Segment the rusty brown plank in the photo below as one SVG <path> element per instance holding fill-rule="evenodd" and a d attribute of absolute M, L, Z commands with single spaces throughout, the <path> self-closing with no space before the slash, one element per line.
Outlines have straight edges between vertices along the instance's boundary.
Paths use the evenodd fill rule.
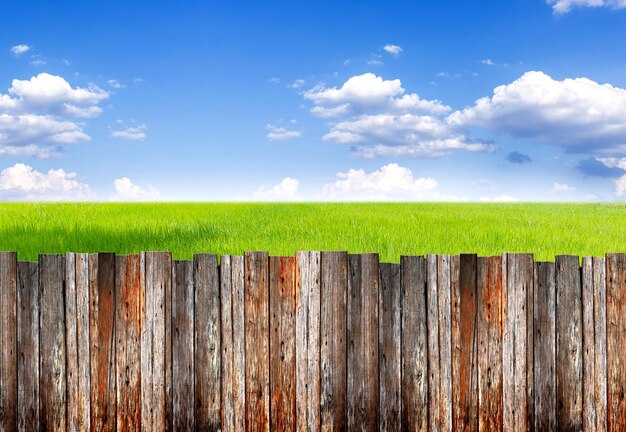
<path fill-rule="evenodd" d="M 195 373 L 195 422 L 197 430 L 212 432 L 221 430 L 221 416 L 220 412 L 221 400 L 221 350 L 220 341 L 221 337 L 220 318 L 220 291 L 217 259 L 216 255 L 204 254 L 197 254 L 194 258 L 195 303 L 194 307 L 195 321 L 194 361 Z"/>
<path fill-rule="evenodd" d="M 606 263 L 604 258 L 598 258 L 594 257 L 592 263 L 593 267 L 594 325 L 594 351 L 595 355 L 594 364 L 594 376 L 595 380 L 594 384 L 595 394 L 594 402 L 596 407 L 596 430 L 607 430 L 607 352 L 606 299 Z"/>
<path fill-rule="evenodd" d="M 18 361 L 17 371 L 18 375 L 17 408 L 17 429 L 23 431 L 39 431 L 39 283 L 38 264 L 34 262 L 17 262 L 18 287 L 17 327 Z"/>
<path fill-rule="evenodd" d="M 18 350 L 17 343 L 17 257 L 15 252 L 0 252 L 0 408 L 1 412 L 0 419 L 0 430 L 7 431 L 17 430 L 17 401 L 18 379 L 17 367 L 18 363 L 17 354 Z"/>
<path fill-rule="evenodd" d="M 626 253 L 606 255 L 606 312 L 607 342 L 607 422 L 609 431 L 626 431 L 626 303 Z"/>

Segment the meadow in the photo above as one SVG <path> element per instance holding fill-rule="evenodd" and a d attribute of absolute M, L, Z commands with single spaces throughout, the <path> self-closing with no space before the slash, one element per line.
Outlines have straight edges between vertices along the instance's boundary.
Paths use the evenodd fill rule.
<path fill-rule="evenodd" d="M 474 253 L 489 255 L 505 252 L 533 252 L 536 260 L 553 260 L 556 254 L 595 255 L 626 251 L 626 205 L 589 203 L 573 204 L 518 203 L 510 204 L 438 203 L 169 203 L 1 203 L 0 208 L 0 250 L 17 251 L 19 260 L 36 260 L 39 253 L 48 253 L 113 251 L 119 253 L 133 253 L 145 250 L 171 250 L 175 259 L 191 259 L 194 253 L 239 254 L 249 250 L 267 250 L 273 255 L 290 255 L 299 250 L 346 250 L 352 253 L 379 252 L 381 261 L 398 262 L 401 255 L 436 253 Z"/>

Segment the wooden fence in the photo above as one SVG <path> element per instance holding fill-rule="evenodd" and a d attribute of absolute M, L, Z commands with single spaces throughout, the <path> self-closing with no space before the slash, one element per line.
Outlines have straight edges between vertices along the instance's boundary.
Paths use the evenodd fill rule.
<path fill-rule="evenodd" d="M 428 431 L 505 430 L 626 431 L 626 254 L 610 254 L 603 258 L 582 258 L 558 255 L 555 262 L 534 262 L 531 254 L 513 254 L 491 257 L 435 255 L 402 258 L 400 264 L 379 263 L 377 254 L 349 255 L 344 252 L 298 252 L 295 257 L 271 257 L 259 252 L 220 257 L 200 253 L 191 261 L 172 261 L 170 253 L 148 252 L 135 255 L 93 254 L 40 255 L 39 262 L 17 262 L 16 253 L 0 253 L 0 430 L 135 431 L 232 431 L 335 430 Z"/>

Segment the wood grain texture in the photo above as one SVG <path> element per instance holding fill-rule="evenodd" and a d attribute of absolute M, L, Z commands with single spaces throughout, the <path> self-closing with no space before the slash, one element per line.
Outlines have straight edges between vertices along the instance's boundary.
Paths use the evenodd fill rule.
<path fill-rule="evenodd" d="M 245 426 L 247 431 L 268 431 L 270 422 L 269 359 L 269 291 L 268 283 L 269 271 L 268 254 L 264 252 L 247 252 L 244 257 L 245 277 L 244 294 L 246 320 L 245 325 L 245 373 L 246 417 Z"/>
<path fill-rule="evenodd" d="M 402 398 L 402 432 L 428 431 L 428 361 L 426 290 L 427 269 L 425 258 L 415 256 L 402 256 L 401 260 L 402 312 L 402 381 L 401 386 Z"/>
<path fill-rule="evenodd" d="M 557 426 L 556 413 L 556 336 L 555 330 L 556 304 L 556 272 L 554 263 L 546 262 L 536 262 L 535 267 L 534 308 L 534 377 L 535 395 L 534 399 L 535 413 L 534 427 L 536 431 L 556 430 Z"/>
<path fill-rule="evenodd" d="M 595 382 L 595 337 L 594 314 L 594 294 L 593 271 L 593 261 L 591 257 L 583 257 L 581 269 L 582 289 L 582 319 L 583 347 L 582 360 L 583 366 L 582 370 L 583 380 L 583 431 L 596 431 Z"/>
<path fill-rule="evenodd" d="M 606 264 L 604 258 L 598 258 L 594 257 L 592 261 L 593 269 L 594 301 L 594 351 L 595 355 L 594 364 L 594 384 L 595 394 L 594 401 L 596 409 L 596 429 L 600 431 L 607 429 L 607 348 L 606 303 Z"/>
<path fill-rule="evenodd" d="M 116 383 L 115 360 L 115 307 L 116 303 L 115 286 L 115 255 L 111 253 L 89 254 L 90 324 L 90 385 L 91 431 L 116 431 Z"/>
<path fill-rule="evenodd" d="M 557 427 L 562 430 L 579 430 L 583 429 L 582 408 L 583 385 L 582 378 L 583 343 L 582 338 L 582 307 L 581 302 L 582 292 L 579 261 L 577 256 L 556 256 L 556 363 Z"/>
<path fill-rule="evenodd" d="M 378 272 L 378 254 L 364 254 L 362 255 L 349 255 L 348 303 L 347 308 L 348 359 L 347 368 L 347 418 L 348 430 L 374 431 L 378 429 L 379 402 L 378 335 Z"/>
<path fill-rule="evenodd" d="M 296 367 L 295 363 L 296 347 L 296 308 L 295 299 L 296 295 L 295 286 L 295 257 L 269 257 L 269 285 L 270 349 L 270 431 L 296 431 Z"/>
<path fill-rule="evenodd" d="M 77 323 L 76 290 L 76 253 L 65 253 L 65 325 L 67 364 L 67 426 L 68 430 L 78 430 L 78 368 Z"/>
<path fill-rule="evenodd" d="M 382 263 L 379 267 L 379 319 L 378 332 L 379 354 L 379 377 L 380 381 L 379 402 L 380 406 L 379 423 L 379 430 L 386 431 L 400 431 L 402 422 L 401 389 L 401 358 L 402 354 L 401 347 L 401 313 L 401 276 L 400 265 L 396 264 Z"/>
<path fill-rule="evenodd" d="M 321 336 L 320 359 L 321 363 L 320 404 L 321 431 L 347 431 L 346 407 L 347 375 L 346 365 L 347 361 L 347 303 L 348 281 L 348 255 L 344 252 L 321 252 Z"/>
<path fill-rule="evenodd" d="M 142 427 L 155 432 L 161 432 L 166 430 L 165 386 L 165 367 L 166 363 L 165 354 L 166 335 L 165 330 L 165 293 L 171 290 L 171 254 L 166 252 L 145 252 L 144 257 L 145 276 L 144 315 L 143 330 L 141 334 L 141 405 Z"/>
<path fill-rule="evenodd" d="M 116 288 L 117 298 L 115 315 L 116 319 L 115 325 L 116 349 L 115 355 L 116 367 L 117 413 L 117 431 L 136 431 L 141 430 L 141 336 L 143 319 L 142 312 L 143 297 L 145 292 L 144 265 L 141 254 L 116 256 Z"/>
<path fill-rule="evenodd" d="M 437 269 L 439 336 L 439 352 L 440 388 L 439 392 L 440 402 L 439 408 L 440 412 L 440 431 L 445 432 L 452 430 L 452 364 L 451 341 L 451 290 L 450 267 L 450 255 L 439 255 L 437 261 L 438 271 Z"/>
<path fill-rule="evenodd" d="M 194 346 L 195 358 L 194 362 L 195 372 L 195 382 L 194 386 L 195 396 L 195 420 L 196 430 L 214 432 L 221 430 L 221 416 L 220 412 L 221 398 L 221 353 L 220 292 L 219 277 L 217 259 L 216 255 L 204 254 L 199 254 L 194 257 L 195 310 L 195 335 Z"/>
<path fill-rule="evenodd" d="M 427 255 L 427 319 L 428 373 L 428 430 L 433 431 L 439 431 L 441 427 L 441 413 L 440 409 L 441 403 L 440 387 L 441 381 L 440 377 L 441 371 L 440 366 L 439 333 L 438 266 L 438 255 Z"/>
<path fill-rule="evenodd" d="M 456 431 L 478 431 L 478 405 L 477 326 L 478 318 L 477 295 L 477 259 L 476 255 L 463 254 L 451 257 L 451 317 L 452 357 L 453 419 L 452 428 Z"/>
<path fill-rule="evenodd" d="M 39 425 L 42 430 L 66 430 L 66 406 L 67 402 L 66 381 L 66 355 L 65 332 L 64 290 L 65 280 L 65 258 L 61 255 L 40 255 L 39 259 L 40 279 L 40 347 L 40 418 Z"/>
<path fill-rule="evenodd" d="M 17 340 L 18 358 L 17 371 L 18 375 L 17 396 L 17 429 L 23 431 L 39 431 L 39 279 L 38 266 L 36 262 L 18 262 L 17 267 L 18 284 L 17 329 Z"/>
<path fill-rule="evenodd" d="M 0 252 L 0 431 L 12 431 L 17 430 L 17 405 L 18 375 L 17 368 L 18 364 L 17 329 L 17 258 L 15 252 Z"/>
<path fill-rule="evenodd" d="M 477 257 L 477 290 L 478 306 L 477 329 L 478 364 L 478 381 L 479 431 L 503 430 L 503 358 L 502 354 L 503 322 L 503 271 L 504 267 L 502 257 Z"/>
<path fill-rule="evenodd" d="M 296 431 L 301 432 L 315 432 L 320 430 L 320 286 L 321 252 L 297 252 L 296 257 L 295 279 L 296 289 L 296 419 Z"/>
<path fill-rule="evenodd" d="M 606 315 L 607 337 L 607 422 L 609 431 L 626 431 L 626 303 L 626 254 L 606 254 Z"/>
<path fill-rule="evenodd" d="M 172 354 L 172 391 L 173 429 L 189 431 L 195 429 L 194 404 L 195 397 L 194 388 L 194 292 L 193 262 L 175 260 L 172 267 L 172 320 L 171 324 Z"/>

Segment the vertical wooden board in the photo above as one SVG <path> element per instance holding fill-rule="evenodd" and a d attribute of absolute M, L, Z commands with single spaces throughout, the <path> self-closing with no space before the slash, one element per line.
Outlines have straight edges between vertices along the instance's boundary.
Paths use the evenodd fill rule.
<path fill-rule="evenodd" d="M 504 267 L 502 257 L 477 257 L 477 295 L 478 315 L 477 319 L 478 379 L 479 431 L 503 430 L 503 353 L 502 349 L 503 329 L 503 299 L 504 289 L 503 272 Z"/>
<path fill-rule="evenodd" d="M 220 315 L 221 323 L 220 327 L 221 331 L 221 405 L 220 410 L 222 432 L 234 432 L 233 376 L 234 372 L 233 367 L 233 340 L 232 297 L 231 270 L 231 256 L 222 256 L 220 262 Z"/>
<path fill-rule="evenodd" d="M 245 367 L 246 363 L 245 314 L 245 261 L 243 256 L 232 256 L 231 261 L 232 309 L 233 331 L 233 390 L 234 420 L 235 430 L 239 431 L 244 430 L 245 426 L 246 410 L 246 394 Z"/>
<path fill-rule="evenodd" d="M 244 257 L 245 273 L 244 299 L 245 303 L 245 359 L 246 431 L 268 431 L 270 418 L 269 383 L 269 322 L 268 255 L 264 252 L 247 252 Z"/>
<path fill-rule="evenodd" d="M 527 409 L 525 423 L 526 431 L 534 432 L 535 409 L 534 402 L 534 343 L 534 257 L 530 254 L 523 255 L 523 265 L 524 277 L 526 281 L 526 297 L 525 301 L 526 311 L 526 338 L 525 342 L 526 362 L 525 368 L 526 392 L 526 398 Z"/>
<path fill-rule="evenodd" d="M 199 254 L 194 257 L 195 304 L 194 308 L 195 318 L 194 364 L 195 370 L 195 422 L 197 430 L 213 432 L 221 430 L 221 416 L 220 412 L 221 400 L 221 390 L 220 383 L 221 379 L 220 312 L 220 295 L 217 256 L 208 254 Z"/>
<path fill-rule="evenodd" d="M 165 286 L 165 311 L 164 315 L 165 323 L 165 359 L 164 363 L 165 369 L 165 422 L 167 431 L 172 431 L 174 428 L 174 414 L 173 401 L 174 395 L 173 372 L 173 344 L 174 336 L 173 332 L 174 298 L 175 271 L 173 259 L 170 262 L 170 279 L 171 283 Z"/>
<path fill-rule="evenodd" d="M 380 386 L 379 401 L 380 407 L 379 430 L 386 431 L 400 431 L 402 422 L 401 391 L 401 278 L 400 264 L 381 263 L 379 267 L 379 328 L 378 332 L 379 352 L 379 372 Z"/>
<path fill-rule="evenodd" d="M 296 257 L 295 279 L 296 287 L 296 423 L 296 430 L 300 432 L 314 432 L 320 430 L 320 252 L 297 252 Z"/>
<path fill-rule="evenodd" d="M 270 431 L 295 431 L 296 423 L 296 396 L 295 345 L 295 257 L 269 257 L 269 285 L 270 349 L 270 405 Z"/>
<path fill-rule="evenodd" d="M 17 262 L 18 286 L 17 331 L 18 359 L 17 370 L 18 375 L 17 408 L 17 429 L 23 431 L 39 431 L 39 283 L 38 266 L 36 262 Z"/>
<path fill-rule="evenodd" d="M 556 263 L 556 361 L 557 427 L 562 430 L 582 430 L 582 424 L 582 324 L 582 311 L 581 298 L 582 294 L 579 263 L 578 256 L 556 256 Z"/>
<path fill-rule="evenodd" d="M 452 364 L 451 341 L 451 308 L 450 304 L 451 296 L 450 261 L 450 255 L 438 255 L 438 268 L 437 272 L 438 284 L 439 353 L 440 385 L 439 395 L 440 399 L 440 431 L 452 431 Z"/>
<path fill-rule="evenodd" d="M 65 258 L 61 255 L 40 255 L 39 259 L 40 319 L 40 428 L 44 430 L 66 430 L 66 356 L 65 333 L 64 289 L 65 275 Z"/>
<path fill-rule="evenodd" d="M 609 431 L 626 431 L 626 303 L 626 254 L 620 254 L 607 254 L 606 261 L 606 275 L 607 279 L 606 294 L 607 357 L 607 418 Z"/>
<path fill-rule="evenodd" d="M 378 428 L 379 401 L 378 350 L 378 255 L 374 254 L 349 255 L 350 276 L 348 281 L 347 328 L 348 339 L 347 388 L 347 418 L 348 430 L 374 431 Z"/>
<path fill-rule="evenodd" d="M 116 256 L 116 288 L 117 298 L 115 316 L 116 351 L 115 356 L 116 361 L 117 399 L 117 431 L 136 431 L 141 429 L 141 335 L 143 318 L 141 314 L 141 305 L 143 300 L 144 276 L 141 255 L 135 255 Z"/>
<path fill-rule="evenodd" d="M 90 430 L 90 420 L 91 416 L 90 407 L 90 341 L 89 337 L 90 327 L 89 304 L 90 304 L 89 293 L 89 255 L 85 253 L 77 253 L 75 259 L 76 306 L 77 312 L 76 318 L 77 336 L 78 362 L 78 393 L 77 391 L 78 407 L 77 414 L 79 431 L 86 431 Z"/>
<path fill-rule="evenodd" d="M 91 431 L 116 431 L 116 384 L 115 361 L 115 307 L 116 303 L 115 286 L 115 255 L 111 253 L 89 254 L 90 335 L 90 381 Z"/>
<path fill-rule="evenodd" d="M 595 354 L 594 365 L 595 373 L 594 377 L 595 381 L 594 384 L 595 394 L 594 401 L 596 408 L 596 430 L 607 430 L 607 366 L 606 362 L 607 356 L 606 295 L 606 266 L 604 258 L 599 258 L 593 257 L 593 283 L 594 287 L 593 291 L 594 299 L 594 350 Z"/>
<path fill-rule="evenodd" d="M 555 328 L 556 306 L 556 293 L 555 264 L 548 262 L 535 262 L 534 311 L 533 327 L 534 331 L 534 387 L 535 391 L 534 404 L 535 409 L 534 430 L 539 431 L 556 430 L 557 425 L 556 416 L 556 337 Z"/>
<path fill-rule="evenodd" d="M 432 431 L 439 431 L 441 426 L 440 393 L 440 364 L 439 341 L 439 320 L 438 279 L 438 255 L 427 255 L 427 320 L 428 366 L 428 429 Z"/>
<path fill-rule="evenodd" d="M 583 347 L 582 360 L 583 366 L 582 370 L 583 378 L 583 431 L 596 431 L 595 388 L 595 339 L 594 316 L 594 297 L 593 293 L 594 289 L 593 278 L 593 261 L 591 257 L 583 257 L 581 270 L 582 286 L 582 333 Z"/>
<path fill-rule="evenodd" d="M 17 429 L 17 389 L 18 385 L 17 368 L 17 262 L 16 252 L 0 252 L 0 383 L 0 409 L 2 414 L 0 418 L 0 431 L 12 431 Z"/>
<path fill-rule="evenodd" d="M 426 293 L 426 263 L 423 257 L 411 256 L 402 256 L 401 260 L 402 312 L 402 344 L 402 381 L 401 385 L 402 399 L 402 430 L 407 432 L 428 430 L 428 363 Z"/>
<path fill-rule="evenodd" d="M 144 257 L 145 278 L 144 313 L 143 330 L 141 334 L 141 401 L 142 428 L 157 432 L 165 431 L 167 426 L 165 402 L 165 367 L 166 363 L 165 350 L 166 339 L 165 318 L 166 291 L 171 292 L 171 254 L 166 252 L 145 252 Z"/>
<path fill-rule="evenodd" d="M 194 430 L 194 402 L 195 398 L 194 387 L 194 294 L 193 261 L 173 261 L 172 290 L 172 331 L 171 335 L 172 341 L 172 378 L 173 430 Z"/>
<path fill-rule="evenodd" d="M 453 420 L 452 429 L 460 431 L 478 431 L 477 349 L 477 259 L 476 255 L 463 254 L 451 257 L 451 312 L 452 356 Z"/>
<path fill-rule="evenodd" d="M 321 340 L 320 357 L 321 364 L 320 403 L 320 418 L 322 431 L 347 431 L 346 405 L 347 375 L 346 365 L 347 361 L 347 314 L 348 270 L 348 255 L 344 252 L 321 252 L 321 297 L 320 336 Z"/>
<path fill-rule="evenodd" d="M 77 334 L 76 281 L 76 253 L 66 253 L 65 258 L 65 329 L 66 339 L 67 395 L 67 429 L 71 431 L 78 430 L 78 357 Z"/>

